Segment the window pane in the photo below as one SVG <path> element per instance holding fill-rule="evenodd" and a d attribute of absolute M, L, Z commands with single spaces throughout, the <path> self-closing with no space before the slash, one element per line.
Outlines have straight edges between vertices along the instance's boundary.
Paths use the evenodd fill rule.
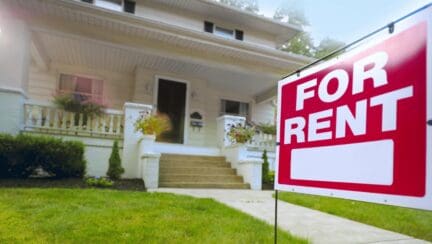
<path fill-rule="evenodd" d="M 118 11 L 122 11 L 122 7 L 121 0 L 95 0 L 94 3 L 97 6 L 111 10 Z"/>
<path fill-rule="evenodd" d="M 215 34 L 222 37 L 229 38 L 233 39 L 234 37 L 234 31 L 229 29 L 224 28 L 216 26 L 215 29 Z"/>
<path fill-rule="evenodd" d="M 235 114 L 238 115 L 240 111 L 240 104 L 239 102 L 231 101 L 226 101 L 225 106 L 225 113 L 231 114 Z"/>

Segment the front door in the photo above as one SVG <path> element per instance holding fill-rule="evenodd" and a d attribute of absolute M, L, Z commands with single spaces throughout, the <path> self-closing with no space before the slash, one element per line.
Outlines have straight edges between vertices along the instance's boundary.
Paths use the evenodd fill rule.
<path fill-rule="evenodd" d="M 170 119 L 173 128 L 169 131 L 164 133 L 157 138 L 157 141 L 162 142 L 174 143 L 178 143 L 182 144 L 184 140 L 185 116 L 187 84 L 185 83 L 179 82 L 163 79 L 159 79 L 158 82 L 157 107 L 158 112 L 167 115 Z"/>

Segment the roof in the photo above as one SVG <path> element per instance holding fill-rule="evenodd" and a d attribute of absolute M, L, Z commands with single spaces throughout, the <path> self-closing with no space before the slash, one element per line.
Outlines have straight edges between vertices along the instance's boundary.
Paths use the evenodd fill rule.
<path fill-rule="evenodd" d="M 257 14 L 234 7 L 220 3 L 214 0 L 145 0 L 143 1 L 166 5 L 169 7 L 173 7 L 206 16 L 210 19 L 222 19 L 231 23 L 241 26 L 253 29 L 258 31 L 276 36 L 276 40 L 278 43 L 282 43 L 304 30 L 299 26 L 274 20 Z"/>

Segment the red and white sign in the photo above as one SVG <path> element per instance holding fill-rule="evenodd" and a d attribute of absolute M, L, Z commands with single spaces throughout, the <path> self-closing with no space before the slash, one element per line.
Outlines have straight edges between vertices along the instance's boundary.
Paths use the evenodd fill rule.
<path fill-rule="evenodd" d="M 340 57 L 301 72 L 299 76 L 293 75 L 279 82 L 278 99 L 279 142 L 275 189 L 339 197 L 432 210 L 432 131 L 426 120 L 432 119 L 431 48 L 431 7 L 408 19 L 396 24 L 394 33 L 384 33 L 367 44 L 350 51 Z"/>

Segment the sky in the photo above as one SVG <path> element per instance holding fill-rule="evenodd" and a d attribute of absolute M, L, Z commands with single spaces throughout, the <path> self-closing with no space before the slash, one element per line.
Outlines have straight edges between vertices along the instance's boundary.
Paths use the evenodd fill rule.
<path fill-rule="evenodd" d="M 327 37 L 341 41 L 347 44 L 411 12 L 432 2 L 431 0 L 258 0 L 260 10 L 259 14 L 262 14 L 268 17 L 273 17 L 274 12 L 279 6 L 283 5 L 292 7 L 298 10 L 303 11 L 310 25 L 306 30 L 310 31 L 316 45 L 321 40 Z"/>

